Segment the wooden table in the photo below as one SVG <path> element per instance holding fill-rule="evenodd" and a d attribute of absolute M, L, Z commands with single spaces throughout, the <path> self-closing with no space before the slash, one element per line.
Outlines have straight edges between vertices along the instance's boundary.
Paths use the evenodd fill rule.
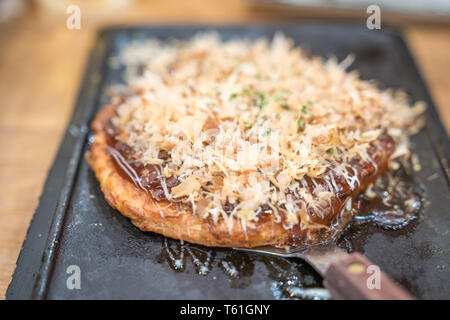
<path fill-rule="evenodd" d="M 0 227 L 0 298 L 4 298 L 26 231 L 35 208 L 48 170 L 52 162 L 73 107 L 85 62 L 98 27 L 112 23 L 200 23 L 222 24 L 258 21 L 281 20 L 269 12 L 255 11 L 245 2 L 239 0 L 215 1 L 200 0 L 188 1 L 160 0 L 145 2 L 135 0 L 135 6 L 119 12 L 96 14 L 82 12 L 81 30 L 70 30 L 66 28 L 64 13 L 50 17 L 36 8 L 28 10 L 23 16 L 0 25 L 0 151 Z M 450 131 L 450 58 L 450 26 L 404 25 L 403 30 L 428 84 L 446 126 Z"/>

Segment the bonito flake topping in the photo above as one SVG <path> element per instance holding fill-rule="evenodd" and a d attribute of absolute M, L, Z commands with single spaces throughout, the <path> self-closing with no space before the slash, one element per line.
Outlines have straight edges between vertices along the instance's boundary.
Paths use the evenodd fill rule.
<path fill-rule="evenodd" d="M 269 207 L 277 222 L 281 212 L 286 218 L 283 223 L 287 229 L 300 222 L 305 226 L 310 219 L 305 212 L 315 211 L 318 216 L 336 193 L 334 179 L 343 178 L 353 190 L 358 186 L 357 175 L 350 168 L 353 161 L 372 162 L 370 151 L 381 135 L 389 135 L 394 139 L 397 149 L 394 156 L 407 154 L 407 137 L 421 128 L 422 122 L 419 116 L 425 108 L 423 102 L 410 106 L 404 93 L 378 89 L 373 82 L 360 80 L 357 72 L 346 72 L 352 57 L 340 62 L 333 58 L 326 60 L 308 55 L 282 34 L 276 34 L 272 41 L 261 39 L 253 42 L 242 40 L 222 42 L 215 33 L 204 33 L 184 42 L 162 43 L 154 39 L 144 44 L 145 54 L 139 54 L 139 48 L 131 47 L 122 52 L 120 59 L 125 62 L 145 63 L 145 70 L 142 76 L 133 76 L 130 82 L 131 93 L 118 108 L 113 123 L 119 130 L 118 139 L 133 148 L 142 163 L 160 167 L 162 186 L 168 177 L 176 177 L 180 183 L 175 187 L 166 190 L 168 200 L 191 203 L 194 214 L 217 221 L 222 218 L 231 223 L 231 219 L 239 219 L 249 225 L 257 220 L 262 206 Z M 317 184 L 312 190 L 305 185 L 304 178 L 321 179 L 326 174 L 329 187 Z"/>

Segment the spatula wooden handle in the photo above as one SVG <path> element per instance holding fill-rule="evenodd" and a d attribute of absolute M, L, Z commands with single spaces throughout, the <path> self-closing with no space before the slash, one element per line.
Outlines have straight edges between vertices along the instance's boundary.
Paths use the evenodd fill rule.
<path fill-rule="evenodd" d="M 401 287 L 393 282 L 385 273 L 381 271 L 379 267 L 372 263 L 365 257 L 358 253 L 353 253 L 343 257 L 339 258 L 333 261 L 327 269 L 324 276 L 324 285 L 330 292 L 334 299 L 369 300 L 415 300 L 412 296 Z"/>

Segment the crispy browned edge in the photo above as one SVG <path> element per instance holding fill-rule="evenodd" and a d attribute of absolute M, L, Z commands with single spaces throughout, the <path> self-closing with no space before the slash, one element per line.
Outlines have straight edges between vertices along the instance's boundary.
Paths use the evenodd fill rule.
<path fill-rule="evenodd" d="M 266 245 L 282 245 L 290 243 L 294 240 L 304 241 L 309 230 L 299 230 L 298 226 L 294 226 L 293 231 L 288 231 L 279 223 L 274 222 L 272 215 L 256 222 L 253 227 L 247 226 L 244 233 L 242 225 L 237 219 L 233 219 L 233 224 L 230 232 L 225 221 L 221 220 L 216 223 L 194 215 L 189 207 L 170 206 L 170 201 L 156 201 L 151 194 L 137 188 L 132 181 L 122 176 L 117 170 L 112 158 L 107 150 L 107 135 L 105 131 L 105 125 L 115 112 L 116 105 L 111 104 L 102 108 L 94 119 L 92 126 L 94 133 L 94 140 L 86 157 L 98 180 L 107 202 L 125 216 L 131 219 L 132 223 L 142 231 L 151 231 L 172 238 L 208 246 L 225 247 L 254 247 Z M 358 192 L 362 192 L 373 180 L 387 168 L 387 156 L 383 162 L 383 170 L 379 170 L 378 174 L 367 174 L 361 178 L 361 184 L 360 189 L 350 193 L 343 199 L 339 199 L 335 208 L 341 208 L 348 196 L 355 196 Z M 348 223 L 351 218 L 350 212 L 338 217 L 340 210 L 334 210 L 336 213 L 327 224 L 338 220 L 342 228 Z M 321 236 L 313 232 L 313 237 L 329 237 L 331 234 Z"/>

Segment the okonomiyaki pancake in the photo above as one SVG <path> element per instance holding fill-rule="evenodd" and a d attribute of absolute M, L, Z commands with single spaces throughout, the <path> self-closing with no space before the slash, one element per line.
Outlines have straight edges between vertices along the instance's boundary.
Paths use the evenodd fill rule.
<path fill-rule="evenodd" d="M 352 199 L 372 186 L 388 169 L 394 158 L 408 155 L 408 137 L 419 129 L 422 123 L 419 117 L 425 108 L 421 102 L 411 106 L 404 93 L 378 89 L 372 82 L 361 80 L 356 72 L 346 72 L 350 59 L 340 62 L 308 56 L 289 39 L 278 33 L 271 42 L 263 38 L 254 42 L 242 40 L 223 42 L 213 33 L 199 35 L 186 42 L 165 43 L 154 40 L 150 42 L 144 74 L 131 80 L 127 93 L 116 97 L 98 113 L 92 124 L 94 139 L 87 157 L 108 203 L 128 218 L 141 230 L 159 233 L 169 237 L 208 246 L 245 247 L 292 244 L 309 245 L 334 239 L 352 219 Z"/>

